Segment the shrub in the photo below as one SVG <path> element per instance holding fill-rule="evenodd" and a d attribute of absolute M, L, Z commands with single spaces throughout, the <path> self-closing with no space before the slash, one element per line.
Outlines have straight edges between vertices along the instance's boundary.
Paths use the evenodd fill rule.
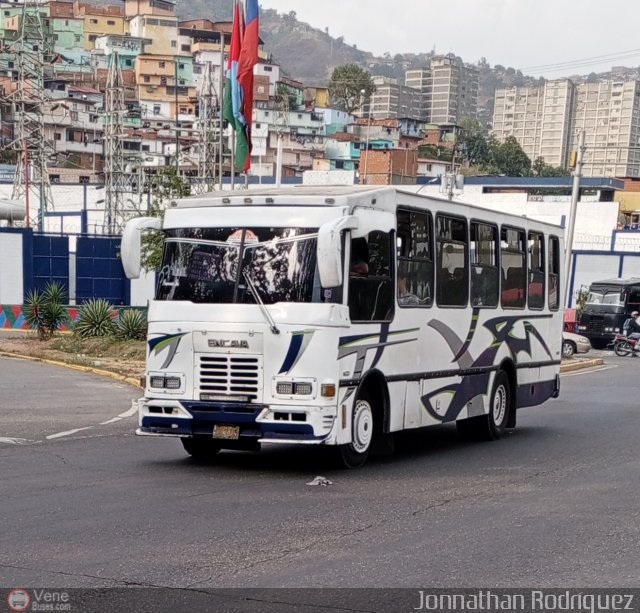
<path fill-rule="evenodd" d="M 43 291 L 33 290 L 28 293 L 23 308 L 25 319 L 30 328 L 37 330 L 38 338 L 42 340 L 47 340 L 65 323 L 69 322 L 69 316 L 64 304 L 66 297 L 66 289 L 59 283 L 53 282 L 48 284 Z"/>
<path fill-rule="evenodd" d="M 121 312 L 119 317 L 115 324 L 115 335 L 120 340 L 144 340 L 146 337 L 147 325 L 146 314 L 140 310 L 129 309 Z"/>
<path fill-rule="evenodd" d="M 112 305 L 106 300 L 102 299 L 94 299 L 88 301 L 82 305 L 77 322 L 74 327 L 74 332 L 83 338 L 111 336 L 115 330 L 115 325 L 113 319 Z"/>

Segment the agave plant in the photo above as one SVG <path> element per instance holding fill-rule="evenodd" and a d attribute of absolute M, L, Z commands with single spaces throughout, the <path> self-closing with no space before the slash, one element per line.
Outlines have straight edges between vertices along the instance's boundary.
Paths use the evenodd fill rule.
<path fill-rule="evenodd" d="M 115 330 L 112 307 L 108 301 L 103 299 L 94 299 L 88 301 L 82 305 L 77 322 L 74 327 L 74 332 L 83 338 L 96 337 L 103 337 L 112 335 Z"/>
<path fill-rule="evenodd" d="M 52 336 L 63 324 L 69 322 L 69 316 L 67 310 L 63 304 L 66 297 L 66 290 L 60 283 L 54 282 L 48 284 L 43 291 L 33 290 L 27 294 L 23 309 L 26 321 L 30 328 L 37 330 L 39 339 L 46 340 Z"/>
<path fill-rule="evenodd" d="M 115 332 L 116 337 L 121 340 L 144 340 L 146 336 L 147 326 L 146 313 L 141 310 L 128 309 L 121 312 L 115 324 L 116 329 Z"/>
<path fill-rule="evenodd" d="M 65 287 L 61 283 L 57 282 L 50 282 L 45 288 L 43 293 L 45 301 L 50 303 L 65 304 L 67 296 Z"/>

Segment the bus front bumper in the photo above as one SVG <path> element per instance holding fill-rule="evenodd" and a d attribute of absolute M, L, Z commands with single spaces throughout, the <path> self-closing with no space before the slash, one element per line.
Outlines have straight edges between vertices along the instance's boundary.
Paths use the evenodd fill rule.
<path fill-rule="evenodd" d="M 147 436 L 193 437 L 216 438 L 222 443 L 232 446 L 237 443 L 293 443 L 320 444 L 328 441 L 335 422 L 335 410 L 330 414 L 326 408 L 316 407 L 298 407 L 232 403 L 161 400 L 143 398 L 138 401 L 139 411 L 139 427 L 135 434 Z"/>

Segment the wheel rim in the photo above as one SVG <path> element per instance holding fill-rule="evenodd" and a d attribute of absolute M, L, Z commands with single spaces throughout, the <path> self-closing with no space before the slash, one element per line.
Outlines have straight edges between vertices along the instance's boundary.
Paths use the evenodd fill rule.
<path fill-rule="evenodd" d="M 573 346 L 569 343 L 565 343 L 563 346 L 563 354 L 565 357 L 569 357 L 573 355 L 574 351 L 573 350 Z"/>
<path fill-rule="evenodd" d="M 363 400 L 358 400 L 354 410 L 353 424 L 352 445 L 355 451 L 359 453 L 363 453 L 368 450 L 373 436 L 373 416 L 371 407 L 367 401 Z"/>
<path fill-rule="evenodd" d="M 493 415 L 493 420 L 496 426 L 501 426 L 505 418 L 507 410 L 507 391 L 504 385 L 501 384 L 497 387 L 494 395 L 492 411 Z"/>

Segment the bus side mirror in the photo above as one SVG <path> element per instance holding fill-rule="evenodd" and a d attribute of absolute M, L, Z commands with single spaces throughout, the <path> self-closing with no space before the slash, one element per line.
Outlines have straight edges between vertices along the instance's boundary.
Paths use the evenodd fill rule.
<path fill-rule="evenodd" d="M 321 226 L 318 233 L 317 256 L 318 270 L 322 287 L 329 288 L 337 287 L 342 284 L 343 272 L 342 241 L 342 231 L 348 229 L 356 229 L 359 221 L 353 216 L 345 216 L 326 223 Z"/>
<path fill-rule="evenodd" d="M 162 226 L 162 219 L 155 217 L 143 217 L 130 220 L 126 225 L 122 236 L 120 253 L 125 273 L 128 279 L 135 279 L 139 278 L 141 270 L 141 234 L 142 230 L 147 229 L 160 230 Z"/>

